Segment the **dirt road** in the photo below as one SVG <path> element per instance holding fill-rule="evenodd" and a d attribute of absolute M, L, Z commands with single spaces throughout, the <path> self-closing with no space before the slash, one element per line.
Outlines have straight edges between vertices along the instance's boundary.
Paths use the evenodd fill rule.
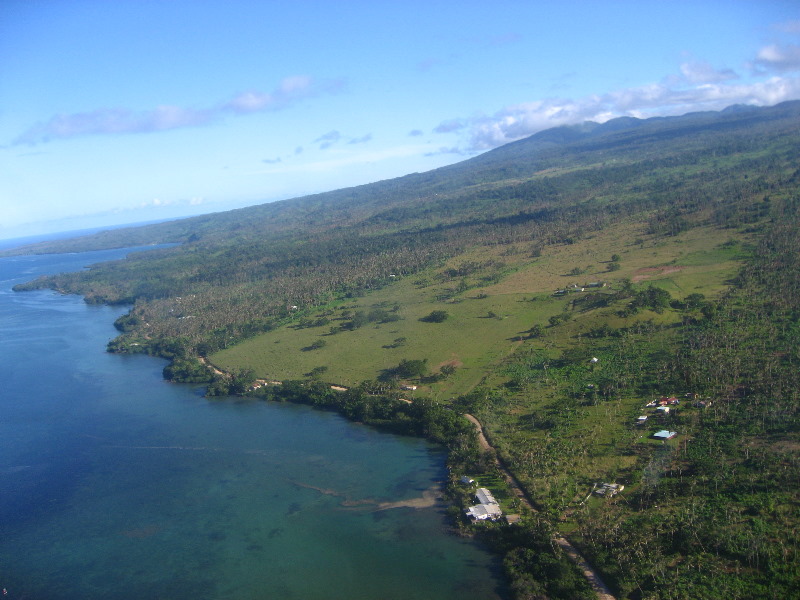
<path fill-rule="evenodd" d="M 557 535 L 553 539 L 579 569 L 588 581 L 600 600 L 616 600 L 610 590 L 602 580 L 599 575 L 577 550 L 565 537 Z M 495 452 L 496 464 L 513 491 L 523 504 L 533 512 L 537 512 L 530 498 L 517 480 Z M 465 414 L 466 418 L 475 425 L 481 448 L 486 451 L 493 450 L 484 433 L 482 425 L 473 415 Z"/>

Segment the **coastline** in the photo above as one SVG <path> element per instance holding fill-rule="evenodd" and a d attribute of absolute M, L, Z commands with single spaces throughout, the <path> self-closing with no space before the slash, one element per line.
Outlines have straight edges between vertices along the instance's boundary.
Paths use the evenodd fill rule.
<path fill-rule="evenodd" d="M 616 600 L 616 598 L 595 569 L 565 536 L 558 534 L 552 536 L 551 540 L 585 580 L 599 600 Z M 482 452 L 492 454 L 496 467 L 520 502 L 533 514 L 538 513 L 530 497 L 513 474 L 498 455 L 486 436 L 482 424 L 472 415 L 466 413 L 462 415 L 475 433 L 475 440 Z M 423 493 L 421 497 L 402 501 L 377 503 L 373 500 L 351 500 L 345 497 L 341 506 L 351 508 L 369 506 L 373 506 L 376 511 L 402 507 L 413 508 L 428 508 L 438 505 L 456 507 L 452 499 L 439 499 L 436 488 L 431 488 Z M 284 382 L 276 381 L 256 380 L 256 384 L 243 395 L 252 397 L 273 396 L 275 391 L 283 388 Z M 341 416 L 386 430 L 386 423 L 374 423 L 367 420 L 353 419 L 351 415 L 328 405 L 324 405 L 319 407 L 335 410 Z M 344 497 L 335 490 L 320 488 L 292 480 L 293 485 L 317 491 L 321 494 Z M 231 377 L 231 375 L 221 370 L 202 356 L 200 362 L 218 377 Z M 338 395 L 349 391 L 348 388 L 334 384 L 315 382 Z M 309 398 L 305 402 L 295 395 L 288 399 L 264 398 L 269 400 L 294 402 L 319 406 Z M 415 405 L 411 400 L 400 398 L 393 401 L 403 404 L 407 407 Z M 444 443 L 449 457 L 451 449 Z M 442 444 L 444 440 L 432 439 L 431 440 Z M 439 493 L 445 493 L 445 489 L 439 488 Z M 389 428 L 389 433 L 399 433 Z M 431 439 L 427 434 L 422 436 Z"/>

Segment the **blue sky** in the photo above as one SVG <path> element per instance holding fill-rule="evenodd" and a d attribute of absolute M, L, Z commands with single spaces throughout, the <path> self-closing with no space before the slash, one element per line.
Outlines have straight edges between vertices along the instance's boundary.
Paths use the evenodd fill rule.
<path fill-rule="evenodd" d="M 1 0 L 0 5 L 0 238 L 218 211 L 380 180 L 443 166 L 553 126 L 627 115 L 641 117 L 720 109 L 735 103 L 769 105 L 800 97 L 800 6 L 794 1 L 747 0 L 650 2 L 426 1 L 279 2 L 236 0 Z"/>

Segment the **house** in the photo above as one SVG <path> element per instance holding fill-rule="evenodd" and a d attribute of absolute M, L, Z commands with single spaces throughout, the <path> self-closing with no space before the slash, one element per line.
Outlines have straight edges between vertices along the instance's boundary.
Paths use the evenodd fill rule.
<path fill-rule="evenodd" d="M 480 488 L 476 491 L 475 496 L 479 504 L 472 506 L 465 510 L 465 514 L 474 520 L 498 520 L 503 514 L 496 500 L 488 489 L 484 488 Z"/>
<path fill-rule="evenodd" d="M 475 484 L 475 480 L 465 475 L 460 478 L 460 482 L 463 484 L 467 485 L 471 485 Z"/>
<path fill-rule="evenodd" d="M 674 432 L 666 430 L 661 430 L 652 435 L 656 439 L 667 440 L 671 439 L 677 435 L 677 432 Z"/>
<path fill-rule="evenodd" d="M 479 503 L 484 504 L 498 504 L 498 503 L 489 490 L 485 488 L 480 488 L 476 491 L 475 496 Z"/>
<path fill-rule="evenodd" d="M 472 506 L 465 510 L 465 514 L 474 520 L 496 520 L 502 516 L 502 511 L 498 505 L 491 505 L 477 504 L 479 505 Z"/>
<path fill-rule="evenodd" d="M 698 408 L 706 408 L 712 405 L 712 401 L 708 400 L 696 400 L 692 405 Z"/>
<path fill-rule="evenodd" d="M 415 385 L 402 385 L 401 388 L 402 390 L 406 390 L 413 391 L 417 389 L 417 386 Z"/>
<path fill-rule="evenodd" d="M 647 422 L 648 417 L 643 415 L 644 416 L 639 416 L 636 423 L 637 425 L 641 425 L 645 423 L 646 420 Z"/>
<path fill-rule="evenodd" d="M 667 414 L 670 412 L 670 408 L 667 406 L 658 406 L 660 407 L 656 408 L 656 411 L 661 413 L 663 414 Z"/>
<path fill-rule="evenodd" d="M 597 495 L 607 497 L 613 497 L 624 489 L 624 485 L 613 483 L 602 483 L 593 491 Z"/>

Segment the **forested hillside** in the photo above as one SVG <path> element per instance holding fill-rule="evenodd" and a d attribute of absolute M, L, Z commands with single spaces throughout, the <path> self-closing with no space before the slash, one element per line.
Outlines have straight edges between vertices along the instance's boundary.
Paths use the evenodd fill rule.
<path fill-rule="evenodd" d="M 800 453 L 798 413 L 800 377 L 800 102 L 766 108 L 734 107 L 725 111 L 646 120 L 627 119 L 549 130 L 450 167 L 388 181 L 293 200 L 30 248 L 22 251 L 58 251 L 175 242 L 175 247 L 140 253 L 87 271 L 39 279 L 17 289 L 50 288 L 84 295 L 88 302 L 132 303 L 131 312 L 116 323 L 122 334 L 108 345 L 113 352 L 147 352 L 170 359 L 166 377 L 209 384 L 209 394 L 246 393 L 331 407 L 355 419 L 437 440 L 450 448 L 453 502 L 469 501 L 457 482 L 463 473 L 492 488 L 506 511 L 524 513 L 521 526 L 481 523 L 473 527 L 501 552 L 517 598 L 584 597 L 589 592 L 548 543 L 557 530 L 575 542 L 621 598 L 785 598 L 800 595 Z M 477 416 L 502 462 L 521 483 L 538 512 L 529 515 L 504 482 L 492 457 L 477 450 L 474 432 L 461 413 Z M 600 497 L 603 482 L 625 487 Z"/>

